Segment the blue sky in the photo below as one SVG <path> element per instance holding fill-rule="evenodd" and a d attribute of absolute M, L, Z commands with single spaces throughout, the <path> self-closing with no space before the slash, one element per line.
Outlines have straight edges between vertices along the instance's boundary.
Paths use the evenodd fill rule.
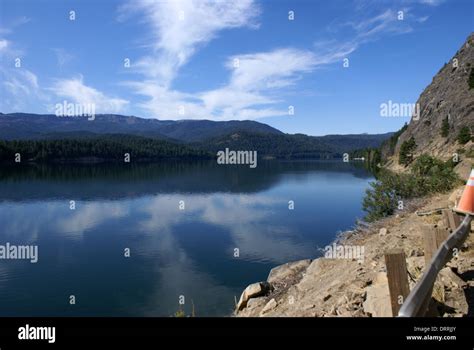
<path fill-rule="evenodd" d="M 53 113 L 56 103 L 94 104 L 97 113 L 115 113 L 162 119 L 209 119 L 213 120 L 252 119 L 267 123 L 286 132 L 316 135 L 340 133 L 376 133 L 397 130 L 409 117 L 380 117 L 380 105 L 390 100 L 399 103 L 414 103 L 435 74 L 455 53 L 473 30 L 474 16 L 474 1 L 468 0 L 290 0 L 240 0 L 230 1 L 184 0 L 164 1 L 142 0 L 127 1 L 111 0 L 100 1 L 86 0 L 65 1 L 53 0 L 0 0 L 0 40 L 1 112 Z M 289 11 L 294 11 L 294 20 L 289 20 Z M 294 106 L 294 115 L 289 115 L 289 106 Z M 128 57 L 130 66 L 123 65 Z M 350 66 L 343 67 L 346 58 Z"/>

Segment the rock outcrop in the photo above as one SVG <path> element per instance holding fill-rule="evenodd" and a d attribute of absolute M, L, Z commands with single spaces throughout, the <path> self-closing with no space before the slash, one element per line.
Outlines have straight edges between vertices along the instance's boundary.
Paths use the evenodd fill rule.
<path fill-rule="evenodd" d="M 413 154 L 415 158 L 421 154 L 426 153 L 444 160 L 452 158 L 454 153 L 459 151 L 469 153 L 474 147 L 474 143 L 471 141 L 464 145 L 458 144 L 457 137 L 461 128 L 468 126 L 474 135 L 474 88 L 470 88 L 468 82 L 471 71 L 474 67 L 474 33 L 472 33 L 451 60 L 443 66 L 433 79 L 431 83 L 422 93 L 417 101 L 420 113 L 419 118 L 412 118 L 407 128 L 400 136 L 395 147 L 395 152 L 392 156 L 386 144 L 383 150 L 385 158 L 390 158 L 387 166 L 394 170 L 400 170 L 398 164 L 398 156 L 402 143 L 413 137 L 417 146 Z M 442 125 L 447 117 L 449 125 L 449 130 L 446 136 L 441 135 Z M 463 159 L 463 154 L 458 155 Z"/>
<path fill-rule="evenodd" d="M 263 281 L 265 282 L 258 282 L 250 285 L 246 288 L 242 294 L 236 307 L 237 310 L 241 310 L 247 306 L 248 302 L 251 298 L 255 298 L 265 294 L 271 289 L 271 285 L 267 282 Z"/>

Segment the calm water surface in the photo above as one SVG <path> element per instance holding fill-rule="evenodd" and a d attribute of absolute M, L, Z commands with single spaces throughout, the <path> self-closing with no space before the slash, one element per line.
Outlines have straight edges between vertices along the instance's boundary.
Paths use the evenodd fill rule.
<path fill-rule="evenodd" d="M 272 267 L 293 260 L 318 257 L 320 248 L 331 243 L 338 231 L 350 229 L 356 218 L 362 217 L 361 201 L 372 176 L 361 167 L 341 162 L 259 162 L 256 170 L 240 166 L 219 166 L 210 162 L 180 163 L 169 162 L 150 165 L 111 165 L 0 167 L 0 244 L 38 245 L 38 262 L 34 264 L 24 260 L 0 260 L 0 316 L 171 316 L 179 309 L 179 296 L 185 296 L 184 311 L 190 315 L 193 304 L 196 316 L 216 316 L 229 314 L 233 310 L 234 300 L 248 284 L 265 279 Z M 69 295 L 75 295 L 76 305 L 69 305 Z M 75 200 L 76 210 L 70 210 L 70 200 Z M 294 210 L 288 210 L 288 201 L 294 201 Z M 126 248 L 130 248 L 130 257 L 123 256 Z M 185 209 L 180 211 L 180 201 L 184 201 Z M 233 257 L 237 247 L 240 257 Z"/>

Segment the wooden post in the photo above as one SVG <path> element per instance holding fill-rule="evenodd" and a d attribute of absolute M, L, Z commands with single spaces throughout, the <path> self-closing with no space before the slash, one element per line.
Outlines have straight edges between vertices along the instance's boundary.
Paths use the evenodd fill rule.
<path fill-rule="evenodd" d="M 409 288 L 408 277 L 405 255 L 402 249 L 399 249 L 390 251 L 385 254 L 385 259 L 389 289 L 393 316 L 396 317 L 401 306 L 410 292 Z"/>
<path fill-rule="evenodd" d="M 462 220 L 460 216 L 456 213 L 449 209 L 444 209 L 443 211 L 442 209 L 442 214 L 445 225 L 445 226 L 453 231 L 461 224 Z"/>
<path fill-rule="evenodd" d="M 432 258 L 436 253 L 441 245 L 445 242 L 452 230 L 446 227 L 439 227 L 437 225 L 433 226 L 423 226 L 423 242 L 425 257 L 425 271 L 431 262 Z M 426 298 L 423 302 L 416 316 L 424 316 L 428 310 L 430 305 L 432 294 L 433 286 L 432 286 Z M 455 216 L 449 214 L 449 213 L 453 214 L 451 211 L 447 212 L 443 211 L 443 217 L 447 222 L 448 218 L 451 222 L 450 226 L 451 225 L 456 225 L 456 228 L 460 225 L 456 223 Z"/>
<path fill-rule="evenodd" d="M 460 215 L 456 213 L 452 212 L 453 213 L 454 221 L 454 227 L 452 229 L 453 232 L 460 226 L 463 220 L 463 217 Z"/>
<path fill-rule="evenodd" d="M 436 239 L 436 250 L 440 249 L 439 248 L 448 237 L 451 232 L 452 231 L 444 228 L 438 227 L 437 227 L 435 231 Z M 434 254 L 436 252 L 435 250 Z"/>
<path fill-rule="evenodd" d="M 450 232 L 445 228 L 439 227 L 435 225 L 434 227 L 428 226 L 423 226 L 423 244 L 425 260 L 425 268 L 428 266 L 432 259 L 432 258 L 439 248 L 447 238 Z"/>
<path fill-rule="evenodd" d="M 450 228 L 450 223 L 448 214 L 450 210 L 448 209 L 443 209 L 442 212 L 442 216 L 445 227 Z"/>
<path fill-rule="evenodd" d="M 437 227 L 425 226 L 423 226 L 423 243 L 425 262 L 425 267 L 428 266 L 432 259 L 433 255 L 436 250 L 436 235 L 435 233 L 437 229 Z"/>

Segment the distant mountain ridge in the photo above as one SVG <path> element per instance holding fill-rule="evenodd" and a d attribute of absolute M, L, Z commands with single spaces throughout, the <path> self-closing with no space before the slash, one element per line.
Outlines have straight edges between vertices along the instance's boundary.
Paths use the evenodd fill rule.
<path fill-rule="evenodd" d="M 275 134 L 282 134 L 282 132 L 268 125 L 253 121 L 230 121 L 188 120 L 173 121 L 167 120 L 148 119 L 131 116 L 115 115 L 111 114 L 97 115 L 93 121 L 89 121 L 86 117 L 58 117 L 54 115 L 45 115 L 18 113 L 7 114 L 0 113 L 0 139 L 6 140 L 23 139 L 35 139 L 48 138 L 57 133 L 68 134 L 79 133 L 110 134 L 125 134 L 162 139 L 169 139 L 184 142 L 198 142 L 209 138 L 221 136 L 238 131 L 242 131 Z"/>
<path fill-rule="evenodd" d="M 281 134 L 273 135 L 260 133 L 238 132 L 233 134 L 206 140 L 200 143 L 191 144 L 193 147 L 208 151 L 215 152 L 227 148 L 236 150 L 243 149 L 258 150 L 259 155 L 278 158 L 340 158 L 345 153 L 349 153 L 355 150 L 379 147 L 384 141 L 390 138 L 393 133 L 379 134 L 371 135 L 367 134 L 355 135 L 342 135 L 310 136 L 302 134 Z"/>
<path fill-rule="evenodd" d="M 115 135 L 129 141 L 132 149 L 138 142 L 142 145 L 152 145 L 156 149 L 166 150 L 165 156 L 172 152 L 193 155 L 193 149 L 204 155 L 228 148 L 236 150 L 256 150 L 260 157 L 291 159 L 313 158 L 320 159 L 340 158 L 345 153 L 360 149 L 379 147 L 384 141 L 390 138 L 393 133 L 377 134 L 309 136 L 302 134 L 286 134 L 266 124 L 254 121 L 222 121 L 198 120 L 167 121 L 118 115 L 97 115 L 92 122 L 85 117 L 57 117 L 53 115 L 40 115 L 20 113 L 8 114 L 0 114 L 0 140 L 7 142 L 14 140 L 20 140 L 29 153 L 39 155 L 33 159 L 52 159 L 56 156 L 48 150 L 49 145 L 54 145 L 63 160 L 69 156 L 61 151 L 61 143 L 45 143 L 44 141 L 62 140 L 62 144 L 69 149 L 83 149 L 82 156 L 90 149 L 90 142 L 94 139 L 100 141 L 105 138 L 111 143 L 108 147 L 114 151 L 109 154 L 97 151 L 95 155 L 100 158 L 106 157 L 115 158 L 116 150 L 127 148 L 123 141 L 117 144 L 117 137 L 110 138 Z M 163 155 L 147 153 L 147 159 L 159 158 Z M 14 147 L 12 144 L 4 144 L 11 154 Z M 33 147 L 43 147 L 48 151 L 36 152 Z M 174 149 L 171 144 L 179 144 L 187 148 Z M 145 142 L 136 137 L 146 138 L 154 141 Z M 43 140 L 35 146 L 32 140 Z M 167 142 L 158 147 L 156 141 Z M 71 142 L 77 142 L 77 147 L 72 146 Z"/>

